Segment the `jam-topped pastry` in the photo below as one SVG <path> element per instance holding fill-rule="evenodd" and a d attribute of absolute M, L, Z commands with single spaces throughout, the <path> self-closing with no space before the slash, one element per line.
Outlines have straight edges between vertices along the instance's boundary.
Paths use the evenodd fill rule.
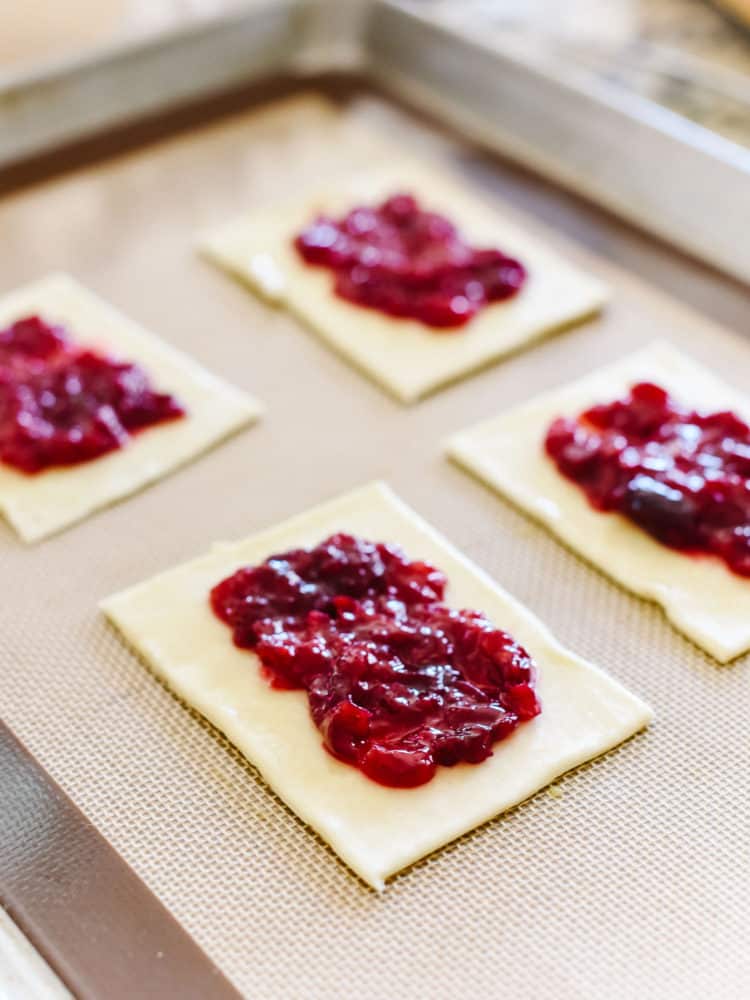
<path fill-rule="evenodd" d="M 49 323 L 37 315 L 19 320 L 0 332 L 0 461 L 30 475 L 51 467 L 79 464 L 125 446 L 131 435 L 148 427 L 183 416 L 185 411 L 173 396 L 154 391 L 147 374 L 140 366 L 108 357 L 74 343 L 63 328 Z"/>
<path fill-rule="evenodd" d="M 548 429 L 544 448 L 562 473 L 581 487 L 595 509 L 620 512 L 663 544 L 690 553 L 706 553 L 718 556 L 737 574 L 750 577 L 750 427 L 731 411 L 708 412 L 690 409 L 671 397 L 663 388 L 648 381 L 635 384 L 625 398 L 591 407 L 575 419 L 559 418 Z"/>
<path fill-rule="evenodd" d="M 413 195 L 399 192 L 376 206 L 357 206 L 341 218 L 320 216 L 295 237 L 295 247 L 308 264 L 326 267 L 334 273 L 334 289 L 338 295 L 354 303 L 378 310 L 390 316 L 412 318 L 434 328 L 462 327 L 487 305 L 507 299 L 519 291 L 527 277 L 523 264 L 495 248 L 474 248 L 465 241 L 452 222 L 444 216 L 422 209 Z"/>
<path fill-rule="evenodd" d="M 494 627 L 479 611 L 453 610 L 442 602 L 447 581 L 440 571 L 423 562 L 409 560 L 399 548 L 337 533 L 314 547 L 273 555 L 260 565 L 240 569 L 211 589 L 210 601 L 215 614 L 231 628 L 236 646 L 255 651 L 273 688 L 306 689 L 312 719 L 322 734 L 324 747 L 335 757 L 362 770 L 370 778 L 384 785 L 405 788 L 425 784 L 440 766 L 481 762 L 491 755 L 494 745 L 541 711 L 535 692 L 535 666 L 529 654 L 507 633 Z"/>

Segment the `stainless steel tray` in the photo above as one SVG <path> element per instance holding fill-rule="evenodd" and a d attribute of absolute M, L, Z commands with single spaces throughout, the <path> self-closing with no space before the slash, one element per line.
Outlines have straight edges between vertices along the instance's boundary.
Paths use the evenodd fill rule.
<path fill-rule="evenodd" d="M 750 282 L 750 150 L 579 67 L 496 36 L 457 31 L 454 23 L 434 17 L 435 4 L 390 0 L 255 0 L 246 7 L 154 38 L 137 40 L 30 75 L 0 81 L 0 166 L 200 97 L 276 75 L 293 74 L 302 80 L 318 73 L 356 73 L 433 114 L 463 133 L 572 189 L 740 280 Z"/>

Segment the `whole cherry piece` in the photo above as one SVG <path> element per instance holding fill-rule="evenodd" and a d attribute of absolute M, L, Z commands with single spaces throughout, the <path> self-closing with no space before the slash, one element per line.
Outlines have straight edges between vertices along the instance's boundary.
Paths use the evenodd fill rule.
<path fill-rule="evenodd" d="M 295 238 L 296 249 L 308 264 L 327 268 L 335 274 L 334 291 L 340 296 L 356 304 L 378 310 L 390 316 L 416 319 L 433 328 L 458 328 L 464 326 L 481 310 L 490 304 L 508 299 L 520 290 L 526 278 L 525 268 L 519 261 L 494 248 L 476 249 L 467 244 L 452 223 L 441 215 L 422 209 L 412 194 L 394 194 L 375 207 L 357 206 L 340 219 L 320 215 Z"/>
<path fill-rule="evenodd" d="M 480 763 L 492 754 L 492 746 L 541 711 L 534 689 L 536 672 L 531 656 L 507 633 L 494 627 L 480 612 L 450 609 L 443 601 L 446 579 L 439 570 L 422 561 L 410 561 L 398 547 L 337 533 L 314 547 L 275 554 L 259 565 L 240 569 L 211 589 L 210 602 L 215 614 L 231 628 L 235 645 L 256 653 L 272 687 L 306 690 L 312 719 L 322 734 L 324 747 L 336 758 L 360 769 L 367 777 L 388 787 L 411 788 L 432 780 L 438 767 Z"/>

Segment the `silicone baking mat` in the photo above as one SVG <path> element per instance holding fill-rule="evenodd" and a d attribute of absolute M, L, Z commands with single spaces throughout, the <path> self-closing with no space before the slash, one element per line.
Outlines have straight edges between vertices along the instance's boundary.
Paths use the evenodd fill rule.
<path fill-rule="evenodd" d="M 194 235 L 238 213 L 355 166 L 374 154 L 359 126 L 377 120 L 397 149 L 403 144 L 465 172 L 466 180 L 496 200 L 490 164 L 471 172 L 468 152 L 372 99 L 334 108 L 312 96 L 257 109 L 21 192 L 0 204 L 0 273 L 3 290 L 62 266 L 129 314 L 268 404 L 266 419 L 177 474 L 42 545 L 27 547 L 0 526 L 0 715 L 240 991 L 259 998 L 506 997 L 563 1000 L 596 997 L 740 998 L 750 975 L 747 941 L 750 754 L 747 721 L 750 669 L 747 657 L 722 669 L 676 633 L 656 608 L 625 593 L 552 539 L 545 531 L 445 461 L 439 445 L 445 435 L 664 335 L 743 389 L 750 390 L 750 343 L 720 330 L 547 229 L 545 238 L 612 285 L 613 301 L 604 317 L 552 338 L 409 409 L 394 402 L 284 314 L 266 307 L 194 254 Z M 396 878 L 381 897 L 366 888 L 268 790 L 236 751 L 162 687 L 96 612 L 99 598 L 206 550 L 217 539 L 238 538 L 378 476 L 543 619 L 567 645 L 602 666 L 652 704 L 658 714 L 650 730 Z"/>

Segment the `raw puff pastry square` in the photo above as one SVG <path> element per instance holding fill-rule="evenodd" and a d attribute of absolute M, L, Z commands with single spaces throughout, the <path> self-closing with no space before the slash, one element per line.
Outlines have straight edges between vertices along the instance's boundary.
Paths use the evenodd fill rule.
<path fill-rule="evenodd" d="M 322 191 L 236 219 L 203 241 L 203 252 L 266 298 L 286 306 L 330 345 L 403 402 L 410 402 L 495 360 L 529 342 L 597 311 L 606 299 L 603 286 L 539 244 L 538 240 L 494 211 L 450 179 L 419 164 L 397 157 L 400 165 L 380 165 L 367 170 L 354 169 L 350 178 Z M 524 288 L 513 299 L 486 307 L 465 327 L 455 332 L 435 331 L 414 320 L 391 318 L 338 297 L 333 290 L 333 274 L 324 268 L 310 266 L 300 259 L 292 244 L 293 237 L 321 212 L 340 214 L 359 203 L 374 203 L 397 191 L 414 191 L 424 207 L 446 214 L 473 244 L 495 246 L 521 260 L 529 271 Z"/>
<path fill-rule="evenodd" d="M 372 484 L 332 501 L 239 543 L 217 545 L 210 553 L 104 600 L 103 612 L 157 672 L 180 696 L 218 726 L 258 769 L 275 792 L 331 845 L 344 861 L 375 889 L 383 889 L 385 878 L 533 794 L 562 773 L 620 743 L 647 724 L 652 714 L 647 706 L 606 674 L 562 648 L 530 612 L 508 595 L 381 484 Z M 450 604 L 481 609 L 499 626 L 510 631 L 535 657 L 539 667 L 538 687 L 543 713 L 496 746 L 494 756 L 481 764 L 441 768 L 429 784 L 406 791 L 382 787 L 323 751 L 320 734 L 310 718 L 305 692 L 273 690 L 261 675 L 256 656 L 233 646 L 230 631 L 209 609 L 209 588 L 244 564 L 255 564 L 277 551 L 315 544 L 337 530 L 401 544 L 410 556 L 430 560 L 448 574 Z"/>
<path fill-rule="evenodd" d="M 448 443 L 449 454 L 464 467 L 544 523 L 570 547 L 630 591 L 659 603 L 674 626 L 718 660 L 725 663 L 750 648 L 750 581 L 734 574 L 717 558 L 693 558 L 663 546 L 623 516 L 594 510 L 579 487 L 564 478 L 544 452 L 543 443 L 547 428 L 556 416 L 574 416 L 597 402 L 605 402 L 620 397 L 639 381 L 656 381 L 686 405 L 717 410 L 731 408 L 750 423 L 750 401 L 667 343 L 655 342 L 635 354 L 454 436 Z"/>
<path fill-rule="evenodd" d="M 204 370 L 197 363 L 125 317 L 66 275 L 54 275 L 6 295 L 0 302 L 0 328 L 32 313 L 65 326 L 71 337 L 78 343 L 142 365 L 158 390 L 173 393 L 187 409 L 186 418 L 145 430 L 133 438 L 125 448 L 77 466 L 47 470 L 30 477 L 0 464 L 0 510 L 26 542 L 36 541 L 75 523 L 94 511 L 136 491 L 194 457 L 261 414 L 261 406 L 250 397 Z"/>

